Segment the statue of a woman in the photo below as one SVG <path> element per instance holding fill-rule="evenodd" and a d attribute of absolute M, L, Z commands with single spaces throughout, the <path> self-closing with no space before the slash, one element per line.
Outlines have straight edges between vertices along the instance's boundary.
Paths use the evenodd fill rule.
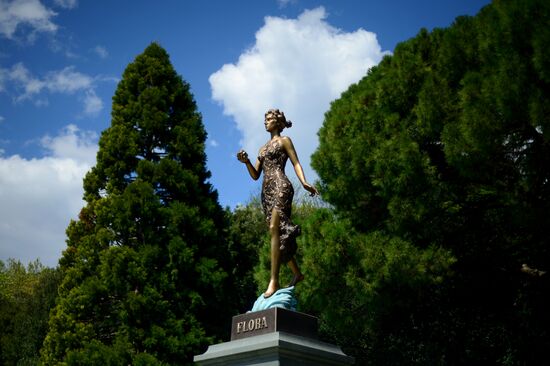
<path fill-rule="evenodd" d="M 306 181 L 302 167 L 290 138 L 286 136 L 281 136 L 281 131 L 286 127 L 291 127 L 292 123 L 286 120 L 284 113 L 276 109 L 270 109 L 265 114 L 265 127 L 272 137 L 260 150 L 254 167 L 251 163 L 246 152 L 242 150 L 237 154 L 238 160 L 245 164 L 251 177 L 256 181 L 264 170 L 261 199 L 264 213 L 268 224 L 271 236 L 271 272 L 269 285 L 264 295 L 266 299 L 280 289 L 279 278 L 280 263 L 287 263 L 293 273 L 293 278 L 289 286 L 293 286 L 304 279 L 294 256 L 296 252 L 296 238 L 300 233 L 300 228 L 292 223 L 290 219 L 294 191 L 291 183 L 285 174 L 285 165 L 288 157 L 292 163 L 298 179 L 305 189 L 313 195 L 318 194 L 317 189 Z"/>

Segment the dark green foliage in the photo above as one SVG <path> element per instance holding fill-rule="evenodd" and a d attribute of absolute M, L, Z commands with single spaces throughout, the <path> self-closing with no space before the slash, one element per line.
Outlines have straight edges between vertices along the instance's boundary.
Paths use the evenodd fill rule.
<path fill-rule="evenodd" d="M 71 364 L 186 364 L 210 342 L 228 332 L 226 327 L 234 310 L 222 301 L 231 288 L 228 272 L 231 264 L 224 237 L 226 218 L 217 201 L 217 194 L 207 181 L 210 175 L 205 166 L 206 160 L 204 149 L 206 134 L 188 85 L 176 73 L 165 50 L 154 42 L 127 67 L 113 97 L 112 125 L 101 134 L 96 165 L 84 179 L 86 205 L 82 210 L 78 221 L 71 222 L 67 230 L 68 246 L 60 262 L 65 275 L 60 291 L 60 300 L 50 320 L 50 331 L 45 341 L 42 358 L 45 364 L 64 362 Z"/>
<path fill-rule="evenodd" d="M 259 252 L 269 246 L 269 237 L 267 224 L 261 207 L 261 203 L 259 197 L 253 197 L 247 205 L 243 206 L 239 206 L 232 212 L 227 212 L 230 221 L 229 236 L 230 242 L 229 253 L 232 258 L 232 262 L 235 263 L 232 273 L 233 278 L 239 279 L 232 297 L 234 301 L 237 301 L 236 306 L 240 315 L 251 309 L 254 300 L 260 292 L 257 288 L 265 286 L 265 283 L 258 287 L 254 280 L 256 272 L 254 268 L 258 265 L 259 259 Z"/>
<path fill-rule="evenodd" d="M 355 356 L 358 364 L 409 364 L 414 358 L 421 364 L 434 364 L 434 358 L 422 351 L 418 344 L 402 336 L 403 331 L 414 327 L 414 335 L 420 338 L 431 335 L 428 329 L 418 329 L 418 320 L 423 318 L 430 305 L 438 295 L 438 288 L 449 275 L 449 267 L 454 261 L 449 252 L 440 248 L 420 249 L 399 237 L 391 237 L 379 231 L 368 234 L 357 233 L 348 220 L 338 219 L 330 209 L 318 209 L 306 219 L 303 229 L 303 237 L 301 241 L 303 269 L 307 279 L 299 286 L 300 310 L 320 317 L 320 332 L 328 340 L 343 346 L 345 351 Z"/>
<path fill-rule="evenodd" d="M 402 43 L 361 81 L 351 87 L 331 105 L 319 134 L 321 144 L 311 161 L 320 175 L 323 197 L 335 207 L 336 212 L 356 233 L 338 228 L 342 223 L 325 218 L 335 234 L 329 237 L 332 242 L 344 241 L 345 253 L 356 258 L 335 254 L 333 266 L 345 279 L 337 288 L 350 287 L 352 309 L 360 303 L 366 313 L 359 324 L 368 324 L 362 334 L 350 331 L 352 318 L 339 324 L 329 319 L 342 319 L 343 314 L 329 315 L 336 305 L 321 304 L 321 298 L 313 297 L 307 303 L 324 318 L 336 338 L 358 346 L 353 352 L 374 364 L 540 364 L 550 344 L 550 315 L 541 309 L 550 308 L 546 295 L 550 289 L 549 276 L 538 271 L 549 271 L 550 253 L 547 230 L 550 224 L 550 108 L 549 50 L 550 3 L 542 0 L 515 1 L 502 0 L 485 7 L 476 17 L 458 17 L 451 27 L 430 32 L 423 30 L 414 38 Z M 407 276 L 397 275 L 405 268 L 423 268 L 430 263 L 437 263 L 434 271 L 413 271 Z M 393 268 L 391 258 L 400 258 L 390 253 L 407 253 Z M 392 270 L 368 273 L 386 266 Z M 324 238 L 315 238 L 321 246 Z"/>
<path fill-rule="evenodd" d="M 18 261 L 10 259 L 6 265 L 0 260 L 0 365 L 37 365 L 39 360 L 39 351 L 46 333 L 50 309 L 54 307 L 57 294 L 57 288 L 61 280 L 61 272 L 56 269 L 45 268 L 37 261 L 30 263 L 26 268 Z"/>

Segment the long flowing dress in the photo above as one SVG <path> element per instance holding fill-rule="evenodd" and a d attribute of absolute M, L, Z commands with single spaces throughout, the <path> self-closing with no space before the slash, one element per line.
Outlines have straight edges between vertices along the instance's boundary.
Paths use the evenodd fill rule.
<path fill-rule="evenodd" d="M 293 224 L 290 218 L 292 206 L 292 201 L 294 193 L 293 187 L 285 173 L 285 167 L 288 157 L 282 145 L 281 139 L 270 140 L 260 151 L 258 156 L 263 168 L 264 174 L 261 197 L 263 210 L 268 224 L 270 223 L 274 207 L 280 215 L 280 237 L 281 263 L 285 263 L 292 259 L 297 250 L 296 237 L 300 235 L 300 227 Z"/>

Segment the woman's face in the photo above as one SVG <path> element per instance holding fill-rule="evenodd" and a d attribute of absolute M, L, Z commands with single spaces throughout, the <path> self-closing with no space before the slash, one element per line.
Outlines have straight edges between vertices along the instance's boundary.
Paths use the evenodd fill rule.
<path fill-rule="evenodd" d="M 270 132 L 277 129 L 278 127 L 277 119 L 275 115 L 270 113 L 265 116 L 265 120 L 264 123 L 266 130 Z"/>

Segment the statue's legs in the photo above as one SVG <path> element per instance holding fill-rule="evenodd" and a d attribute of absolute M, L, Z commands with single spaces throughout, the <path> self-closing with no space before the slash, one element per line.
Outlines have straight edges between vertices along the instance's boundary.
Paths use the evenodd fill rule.
<path fill-rule="evenodd" d="M 266 298 L 270 296 L 277 291 L 280 287 L 279 281 L 280 261 L 280 216 L 278 211 L 273 207 L 269 228 L 271 236 L 271 272 L 270 281 L 267 290 L 264 294 Z"/>
<path fill-rule="evenodd" d="M 293 274 L 293 278 L 287 287 L 291 287 L 302 281 L 304 279 L 304 275 L 302 274 L 296 261 L 295 257 L 291 257 L 293 258 L 288 262 L 288 264 Z"/>

